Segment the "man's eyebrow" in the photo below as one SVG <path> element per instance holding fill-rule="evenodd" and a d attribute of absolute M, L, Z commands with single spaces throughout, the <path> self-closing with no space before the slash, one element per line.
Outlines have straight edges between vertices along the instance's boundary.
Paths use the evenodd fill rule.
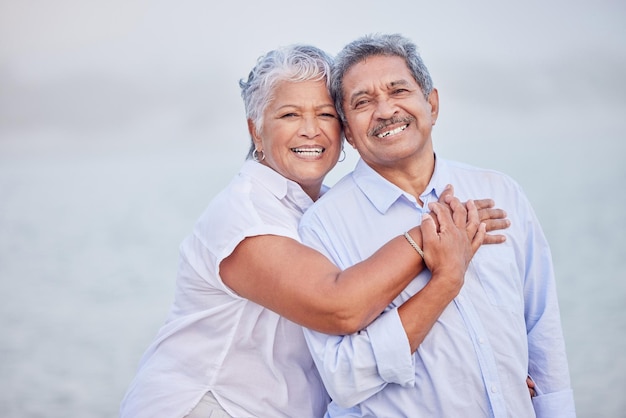
<path fill-rule="evenodd" d="M 369 92 L 366 90 L 360 90 L 358 91 L 353 93 L 350 97 L 350 103 L 351 103 L 358 97 L 363 95 L 367 95 Z"/>
<path fill-rule="evenodd" d="M 402 86 L 409 85 L 409 83 L 408 81 L 404 79 L 400 79 L 400 80 L 393 81 L 388 84 L 390 88 L 391 87 Z"/>
<path fill-rule="evenodd" d="M 387 87 L 390 88 L 401 86 L 406 86 L 411 85 L 409 81 L 405 79 L 398 79 L 400 80 L 395 80 L 388 83 L 387 82 Z M 356 98 L 360 96 L 369 94 L 369 91 L 368 91 L 364 89 L 354 92 L 350 97 L 350 103 L 352 103 Z"/>

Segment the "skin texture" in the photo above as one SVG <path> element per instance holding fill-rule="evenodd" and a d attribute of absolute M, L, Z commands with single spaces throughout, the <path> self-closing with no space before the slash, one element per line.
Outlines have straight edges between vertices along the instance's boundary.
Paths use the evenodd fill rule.
<path fill-rule="evenodd" d="M 401 56 L 370 56 L 354 65 L 344 75 L 343 86 L 347 141 L 358 151 L 362 159 L 383 177 L 418 198 L 432 177 L 435 161 L 432 139 L 432 129 L 437 120 L 439 108 L 438 92 L 434 89 L 426 98 Z M 450 240 L 459 244 L 454 251 L 447 254 L 428 253 L 425 260 L 432 273 L 432 278 L 424 288 L 407 301 L 398 309 L 412 352 L 416 350 L 443 311 L 460 291 L 464 282 L 465 271 L 472 255 L 462 244 L 465 237 L 459 230 L 459 225 L 465 222 L 460 211 L 463 206 L 453 201 L 447 206 L 439 203 L 428 205 L 439 220 L 439 226 L 429 215 L 423 218 L 424 247 L 431 245 L 432 231 L 438 231 L 436 239 L 451 235 L 455 238 Z M 449 215 L 453 216 L 455 228 L 441 220 Z"/>
<path fill-rule="evenodd" d="M 289 238 L 269 235 L 245 238 L 220 265 L 220 274 L 225 283 L 240 295 L 268 308 L 297 323 L 316 330 L 333 334 L 348 334 L 358 331 L 374 320 L 395 297 L 424 267 L 423 261 L 402 236 L 397 237 L 368 259 L 344 271 L 339 269 L 320 253 Z M 264 112 L 264 129 L 257 133 L 253 123 L 248 123 L 255 142 L 265 155 L 263 163 L 290 179 L 303 185 L 303 189 L 314 199 L 318 197 L 323 178 L 334 165 L 341 148 L 340 132 L 331 99 L 323 83 L 313 82 L 279 83 L 274 94 L 274 100 Z M 435 239 L 438 234 L 436 227 L 429 228 L 427 245 L 424 250 L 431 253 L 451 254 L 459 251 L 464 255 L 453 259 L 463 269 L 465 253 L 476 251 L 485 236 L 485 226 L 480 226 L 478 211 L 470 204 L 469 216 L 466 207 L 453 197 L 450 188 L 442 197 L 442 206 L 457 208 L 441 211 L 438 222 L 457 232 Z M 304 158 L 292 150 L 307 146 L 324 147 L 324 151 L 319 158 Z M 409 231 L 419 246 L 423 244 L 420 226 Z M 433 260 L 434 266 L 445 261 L 444 258 Z M 441 274 L 448 274 L 449 270 L 444 268 Z M 453 212 L 457 218 L 453 221 Z"/>
<path fill-rule="evenodd" d="M 324 177 L 336 165 L 341 149 L 340 136 L 341 128 L 333 102 L 326 90 L 324 81 L 282 82 L 276 86 L 274 99 L 267 107 L 264 114 L 263 130 L 259 132 L 251 121 L 250 129 L 257 151 L 263 151 L 265 158 L 260 162 L 270 167 L 285 177 L 298 182 L 306 193 L 314 200 L 318 198 Z M 319 154 L 314 150 L 322 150 Z M 308 150 L 311 152 L 296 152 Z"/>
<path fill-rule="evenodd" d="M 362 159 L 383 177 L 418 198 L 432 177 L 435 165 L 432 137 L 432 129 L 436 123 L 439 111 L 439 97 L 436 88 L 426 98 L 421 88 L 413 77 L 403 58 L 395 56 L 371 56 L 351 67 L 343 77 L 344 108 L 346 116 L 345 132 L 347 140 L 359 153 Z M 455 251 L 445 255 L 447 263 L 440 259 L 444 254 L 434 252 L 426 254 L 426 263 L 433 273 L 432 278 L 426 286 L 398 309 L 412 352 L 416 350 L 445 308 L 458 294 L 463 286 L 465 271 L 472 255 L 460 246 Z M 462 241 L 463 237 L 458 228 L 464 221 L 458 202 L 450 201 L 447 207 L 440 202 L 428 205 L 438 219 L 444 219 L 443 213 L 451 210 L 456 228 L 450 228 L 448 223 L 437 223 L 436 218 L 424 216 L 422 227 L 425 248 L 431 245 L 431 239 L 439 239 L 444 235 L 456 235 L 453 241 Z M 534 382 L 529 377 L 527 381 L 530 397 L 534 396 Z"/>
<path fill-rule="evenodd" d="M 438 116 L 439 108 L 439 100 L 437 91 L 433 90 L 426 100 L 422 91 L 412 76 L 403 59 L 399 57 L 373 56 L 351 67 L 344 76 L 345 109 L 347 118 L 346 137 L 348 141 L 359 153 L 364 161 L 389 181 L 418 197 L 427 185 L 434 170 L 434 154 L 431 135 Z M 393 132 L 381 138 L 386 132 Z"/>

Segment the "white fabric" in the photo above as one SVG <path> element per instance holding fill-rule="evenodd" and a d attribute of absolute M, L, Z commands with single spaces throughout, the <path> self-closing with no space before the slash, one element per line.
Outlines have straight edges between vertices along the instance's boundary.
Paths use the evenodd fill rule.
<path fill-rule="evenodd" d="M 191 411 L 207 391 L 211 392 L 227 412 L 235 417 L 320 417 L 325 409 L 328 399 L 305 343 L 301 327 L 258 305 L 237 295 L 223 283 L 219 275 L 219 265 L 245 237 L 269 234 L 285 236 L 298 240 L 297 225 L 302 214 L 313 202 L 296 183 L 287 180 L 274 171 L 254 161 L 247 161 L 228 187 L 213 200 L 197 222 L 191 235 L 182 242 L 179 272 L 177 277 L 175 300 L 165 323 L 141 360 L 139 370 L 122 403 L 121 417 L 183 417 Z"/>

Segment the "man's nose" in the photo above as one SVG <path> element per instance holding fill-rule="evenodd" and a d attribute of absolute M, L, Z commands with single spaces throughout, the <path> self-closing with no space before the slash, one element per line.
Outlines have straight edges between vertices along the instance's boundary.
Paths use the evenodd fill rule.
<path fill-rule="evenodd" d="M 375 116 L 380 119 L 389 119 L 397 112 L 397 108 L 393 102 L 393 101 L 386 98 L 382 98 L 377 100 L 375 110 Z"/>

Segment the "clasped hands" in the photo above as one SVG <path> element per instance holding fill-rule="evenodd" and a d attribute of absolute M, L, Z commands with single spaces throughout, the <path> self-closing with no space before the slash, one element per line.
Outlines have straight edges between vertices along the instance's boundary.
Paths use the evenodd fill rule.
<path fill-rule="evenodd" d="M 454 194 L 454 189 L 452 185 L 448 185 L 437 201 L 429 203 L 430 212 L 423 215 L 421 227 L 423 251 L 425 263 L 432 274 L 433 280 L 448 280 L 458 293 L 463 283 L 465 272 L 473 256 L 483 244 L 501 244 L 507 239 L 504 234 L 489 234 L 488 232 L 505 229 L 511 225 L 506 213 L 503 209 L 495 208 L 495 202 L 491 199 L 468 200 L 462 203 Z"/>

